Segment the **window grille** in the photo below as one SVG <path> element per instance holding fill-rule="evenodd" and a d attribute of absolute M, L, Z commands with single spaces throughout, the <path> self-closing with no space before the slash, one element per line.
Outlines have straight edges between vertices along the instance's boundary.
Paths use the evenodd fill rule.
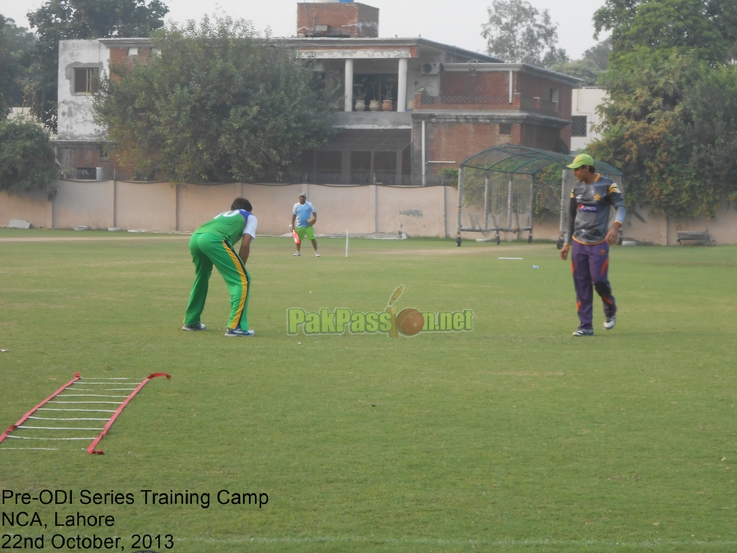
<path fill-rule="evenodd" d="M 587 136 L 587 116 L 572 116 L 572 128 L 571 135 L 575 137 L 583 137 Z"/>

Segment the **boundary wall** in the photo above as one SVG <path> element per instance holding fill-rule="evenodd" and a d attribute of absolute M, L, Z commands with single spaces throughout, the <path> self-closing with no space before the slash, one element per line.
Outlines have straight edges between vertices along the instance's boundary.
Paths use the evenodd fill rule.
<path fill-rule="evenodd" d="M 318 213 L 317 234 L 344 235 L 347 229 L 353 235 L 403 232 L 412 237 L 455 237 L 457 221 L 457 190 L 451 187 L 367 186 L 345 186 L 309 184 L 269 185 L 235 183 L 222 185 L 143 183 L 120 181 L 65 181 L 51 183 L 57 192 L 51 201 L 43 190 L 14 196 L 0 191 L 0 227 L 6 227 L 11 219 L 25 219 L 37 228 L 67 229 L 82 226 L 97 229 L 116 227 L 159 232 L 191 232 L 218 213 L 227 210 L 235 197 L 246 197 L 252 202 L 259 225 L 258 234 L 282 235 L 287 233 L 293 205 L 303 191 L 314 205 Z M 629 211 L 623 230 L 623 237 L 659 245 L 675 245 L 678 230 L 700 231 L 707 228 L 717 244 L 737 244 L 737 208 L 724 203 L 712 220 L 703 216 L 686 220 L 671 220 L 661 214 L 653 214 L 646 205 Z M 557 240 L 559 235 L 559 217 L 548 213 L 543 222 L 535 222 L 533 238 Z M 465 238 L 483 238 L 482 233 L 464 233 Z M 502 239 L 511 240 L 518 237 L 508 232 Z M 527 239 L 526 231 L 520 238 Z"/>

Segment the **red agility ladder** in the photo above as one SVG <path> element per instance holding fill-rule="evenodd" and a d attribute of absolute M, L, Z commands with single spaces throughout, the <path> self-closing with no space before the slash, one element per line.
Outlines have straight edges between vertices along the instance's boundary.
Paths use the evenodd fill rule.
<path fill-rule="evenodd" d="M 82 379 L 77 372 L 74 378 L 28 412 L 0 436 L 0 444 L 7 438 L 30 441 L 59 441 L 92 440 L 86 451 L 91 454 L 103 454 L 103 451 L 94 449 L 101 439 L 105 436 L 116 419 L 131 400 L 151 379 L 161 376 L 171 379 L 170 375 L 162 372 L 151 374 L 136 386 L 127 378 Z M 46 411 L 88 413 L 112 413 L 112 415 L 104 417 L 86 415 L 81 417 L 68 417 L 46 416 Z M 95 427 L 75 426 L 82 421 L 107 421 L 103 428 Z M 39 447 L 29 447 L 13 448 L 3 447 L 2 449 L 23 449 L 56 450 L 59 448 Z M 80 432 L 89 433 L 97 430 L 100 434 L 94 437 L 81 437 L 74 434 Z M 73 435 L 58 437 L 57 431 L 62 431 Z M 126 395 L 106 395 L 119 392 L 130 392 Z M 34 426 L 35 421 L 43 421 L 44 426 Z M 51 432 L 51 436 L 45 435 L 37 436 L 39 430 L 43 434 Z M 60 426 L 58 422 L 63 422 L 66 426 Z M 72 398 L 83 398 L 81 401 Z M 72 422 L 71 427 L 65 424 Z"/>

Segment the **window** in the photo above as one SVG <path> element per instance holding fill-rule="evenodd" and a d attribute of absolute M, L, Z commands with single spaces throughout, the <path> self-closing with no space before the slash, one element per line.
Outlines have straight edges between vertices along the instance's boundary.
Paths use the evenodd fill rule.
<path fill-rule="evenodd" d="M 583 137 L 587 136 L 587 116 L 572 116 L 572 126 L 571 135 L 575 137 Z"/>
<path fill-rule="evenodd" d="M 376 74 L 354 74 L 354 100 L 363 99 L 368 103 L 372 100 L 376 100 L 381 101 L 387 99 L 391 99 L 396 106 L 397 99 L 398 80 L 396 75 Z"/>
<path fill-rule="evenodd" d="M 355 151 L 351 153 L 351 171 L 356 172 L 369 173 L 371 170 L 371 151 Z"/>
<path fill-rule="evenodd" d="M 550 101 L 554 103 L 558 103 L 559 101 L 559 90 L 557 89 L 550 89 Z"/>
<path fill-rule="evenodd" d="M 94 167 L 77 167 L 76 172 L 77 170 L 77 179 L 82 180 L 97 180 L 97 169 Z"/>
<path fill-rule="evenodd" d="M 512 133 L 512 125 L 510 124 L 506 124 L 502 123 L 504 124 L 499 124 L 499 135 L 511 135 Z"/>
<path fill-rule="evenodd" d="M 316 164 L 318 173 L 341 173 L 342 167 L 342 151 L 330 151 L 318 150 L 317 155 Z"/>
<path fill-rule="evenodd" d="M 99 72 L 98 68 L 87 67 L 89 68 L 75 68 L 74 73 L 74 93 L 79 94 L 88 94 L 98 91 Z"/>

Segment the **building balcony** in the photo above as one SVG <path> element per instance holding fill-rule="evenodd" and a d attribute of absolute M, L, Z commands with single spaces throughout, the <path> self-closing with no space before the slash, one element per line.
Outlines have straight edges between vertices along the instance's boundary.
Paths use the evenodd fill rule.
<path fill-rule="evenodd" d="M 382 111 L 373 112 L 369 111 L 355 112 L 336 112 L 336 127 L 348 129 L 410 129 L 412 124 L 411 116 L 410 112 Z"/>
<path fill-rule="evenodd" d="M 558 103 L 544 100 L 537 97 L 524 96 L 518 93 L 513 93 L 511 103 L 509 96 L 485 96 L 481 95 L 465 96 L 431 96 L 424 94 L 416 94 L 414 101 L 414 110 L 433 111 L 520 111 L 554 117 L 559 117 Z"/>

